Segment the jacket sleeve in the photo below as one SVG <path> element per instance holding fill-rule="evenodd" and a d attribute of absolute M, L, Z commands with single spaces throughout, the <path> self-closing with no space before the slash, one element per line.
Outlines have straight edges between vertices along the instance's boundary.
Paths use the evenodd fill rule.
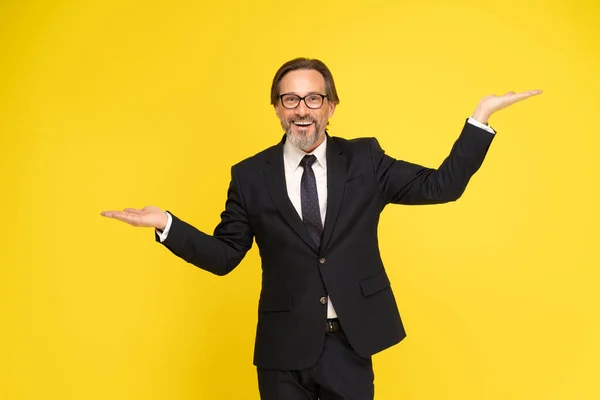
<path fill-rule="evenodd" d="M 443 162 L 437 170 L 395 159 L 385 154 L 375 138 L 371 144 L 371 155 L 374 169 L 384 204 L 389 203 L 415 205 L 444 203 L 457 200 L 463 193 L 471 177 L 480 167 L 495 135 L 466 122 L 462 132 L 454 144 L 449 155 Z"/>
<path fill-rule="evenodd" d="M 191 225 L 181 220 L 171 213 L 173 220 L 169 233 L 163 244 L 173 253 L 193 265 L 217 275 L 225 275 L 232 271 L 241 261 L 252 246 L 254 235 L 248 218 L 240 188 L 240 182 L 234 167 L 231 172 L 231 179 L 226 202 L 225 209 L 221 214 L 221 220 L 215 229 L 212 236 L 202 232 Z M 156 241 L 160 242 L 159 235 L 155 234 Z"/>

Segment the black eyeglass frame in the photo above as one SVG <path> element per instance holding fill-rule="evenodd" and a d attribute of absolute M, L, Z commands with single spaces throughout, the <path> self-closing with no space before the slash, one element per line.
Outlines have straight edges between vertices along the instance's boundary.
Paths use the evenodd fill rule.
<path fill-rule="evenodd" d="M 298 107 L 303 100 L 307 108 L 312 109 L 319 109 L 323 106 L 324 102 L 324 99 L 328 97 L 329 96 L 318 93 L 310 93 L 303 97 L 290 93 L 286 93 L 279 96 L 280 102 L 283 107 L 287 109 L 294 109 Z M 294 107 L 287 107 L 284 105 L 283 98 L 285 96 L 294 96 L 298 98 L 298 104 Z M 307 103 L 305 99 L 310 96 L 320 96 L 321 98 L 321 102 L 319 106 L 317 107 L 310 107 Z"/>

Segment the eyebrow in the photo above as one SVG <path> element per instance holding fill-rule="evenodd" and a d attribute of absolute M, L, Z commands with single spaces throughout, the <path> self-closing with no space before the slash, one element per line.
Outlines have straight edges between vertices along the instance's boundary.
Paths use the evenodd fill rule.
<path fill-rule="evenodd" d="M 295 92 L 287 92 L 285 93 L 281 93 L 280 96 L 287 95 L 294 95 L 302 97 L 303 96 L 301 96 Z M 307 95 L 316 94 L 322 94 L 321 92 L 317 91 L 313 91 L 306 93 L 306 97 Z"/>

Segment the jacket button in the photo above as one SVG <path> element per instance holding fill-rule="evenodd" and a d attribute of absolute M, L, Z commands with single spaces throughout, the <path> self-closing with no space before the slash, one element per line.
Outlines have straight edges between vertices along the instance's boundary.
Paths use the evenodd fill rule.
<path fill-rule="evenodd" d="M 326 258 L 320 258 L 319 261 L 320 264 L 324 264 L 326 262 Z"/>
<path fill-rule="evenodd" d="M 320 299 L 320 303 L 324 305 L 327 303 L 327 297 L 321 297 Z"/>

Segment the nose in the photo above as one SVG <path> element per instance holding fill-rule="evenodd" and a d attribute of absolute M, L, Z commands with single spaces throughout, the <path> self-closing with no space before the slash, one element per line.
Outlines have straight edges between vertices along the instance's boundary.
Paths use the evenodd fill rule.
<path fill-rule="evenodd" d="M 306 105 L 304 100 L 301 100 L 297 107 L 296 108 L 296 114 L 297 114 L 302 117 L 306 116 L 309 114 L 309 110 L 310 110 Z"/>

